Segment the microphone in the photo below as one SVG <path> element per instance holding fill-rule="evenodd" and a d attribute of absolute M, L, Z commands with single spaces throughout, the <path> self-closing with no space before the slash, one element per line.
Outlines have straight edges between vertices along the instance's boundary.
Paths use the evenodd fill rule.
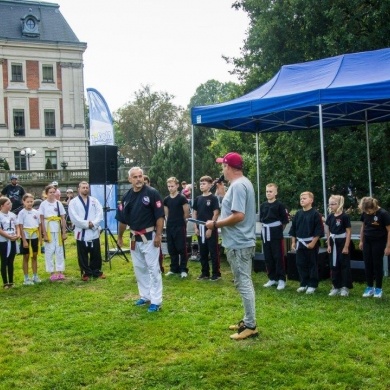
<path fill-rule="evenodd" d="M 216 190 L 217 184 L 221 183 L 222 182 L 225 180 L 224 174 L 223 174 L 215 181 L 214 182 L 211 188 L 210 187 L 210 192 L 214 192 Z"/>

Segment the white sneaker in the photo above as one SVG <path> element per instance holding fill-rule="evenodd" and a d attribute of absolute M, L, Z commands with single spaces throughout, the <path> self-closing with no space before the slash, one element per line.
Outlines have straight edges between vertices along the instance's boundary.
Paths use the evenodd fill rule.
<path fill-rule="evenodd" d="M 181 278 L 187 278 L 188 276 L 187 272 L 183 272 L 185 271 L 181 272 Z"/>
<path fill-rule="evenodd" d="M 167 276 L 175 275 L 175 273 L 171 271 L 169 271 L 164 275 Z"/>
<path fill-rule="evenodd" d="M 349 296 L 349 289 L 346 287 L 342 287 L 340 294 L 340 296 L 345 297 Z"/>
<path fill-rule="evenodd" d="M 334 296 L 341 295 L 341 293 L 340 289 L 334 288 L 332 288 L 332 289 L 328 295 L 330 296 Z"/>
<path fill-rule="evenodd" d="M 34 285 L 34 282 L 30 279 L 28 279 L 24 281 L 23 284 L 24 285 Z"/>
<path fill-rule="evenodd" d="M 283 290 L 285 288 L 286 284 L 284 280 L 279 280 L 278 283 L 277 290 Z"/>
<path fill-rule="evenodd" d="M 316 290 L 316 288 L 310 287 L 308 287 L 306 291 L 306 294 L 313 294 Z"/>
<path fill-rule="evenodd" d="M 268 282 L 263 285 L 263 287 L 269 287 L 273 286 L 277 284 L 277 282 L 273 280 L 269 280 Z"/>
<path fill-rule="evenodd" d="M 303 286 L 299 287 L 296 291 L 299 293 L 304 292 L 307 290 L 307 286 Z"/>

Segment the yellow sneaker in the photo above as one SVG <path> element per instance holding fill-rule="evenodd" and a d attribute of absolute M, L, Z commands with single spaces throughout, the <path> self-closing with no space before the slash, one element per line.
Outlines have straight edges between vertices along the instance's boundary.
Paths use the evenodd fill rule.
<path fill-rule="evenodd" d="M 254 329 L 249 328 L 244 325 L 238 329 L 238 332 L 230 336 L 231 339 L 236 340 L 242 340 L 248 338 L 258 337 L 259 334 L 256 326 Z"/>

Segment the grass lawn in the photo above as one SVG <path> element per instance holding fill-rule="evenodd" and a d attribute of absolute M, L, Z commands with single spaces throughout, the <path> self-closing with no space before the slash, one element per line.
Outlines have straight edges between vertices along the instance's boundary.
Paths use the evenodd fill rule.
<path fill-rule="evenodd" d="M 119 256 L 112 258 L 112 270 L 106 262 L 103 269 L 108 279 L 85 282 L 80 281 L 73 238 L 67 240 L 66 282 L 49 282 L 44 270 L 43 258 L 39 259 L 40 277 L 44 280 L 40 285 L 22 286 L 22 257 L 17 255 L 15 262 L 15 289 L 0 290 L 0 389 L 243 389 L 390 389 L 389 365 L 390 361 L 389 321 L 390 281 L 386 278 L 384 284 L 384 298 L 378 299 L 361 297 L 365 285 L 356 284 L 348 298 L 328 297 L 330 281 L 321 282 L 318 291 L 312 296 L 296 294 L 297 281 L 289 281 L 284 291 L 262 288 L 268 277 L 263 273 L 253 274 L 256 293 L 257 316 L 260 338 L 238 341 L 230 341 L 228 326 L 240 320 L 243 312 L 239 296 L 232 283 L 232 277 L 226 261 L 222 262 L 223 279 L 217 282 L 195 280 L 200 272 L 199 262 L 189 262 L 190 274 L 186 281 L 176 276 L 164 278 L 164 299 L 162 312 L 147 314 L 147 307 L 134 307 L 134 300 L 138 298 L 136 283 L 131 264 Z M 169 263 L 168 257 L 164 263 L 168 271 Z"/>

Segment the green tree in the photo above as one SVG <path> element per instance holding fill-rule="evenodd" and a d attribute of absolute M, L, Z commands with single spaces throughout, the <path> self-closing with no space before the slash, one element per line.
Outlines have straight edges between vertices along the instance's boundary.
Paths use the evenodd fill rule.
<path fill-rule="evenodd" d="M 8 161 L 5 158 L 1 158 L 0 161 L 0 169 L 8 170 L 9 172 L 10 168 Z"/>
<path fill-rule="evenodd" d="M 51 169 L 53 169 L 53 166 L 51 160 L 48 158 L 46 161 L 45 168 L 46 170 Z"/>
<path fill-rule="evenodd" d="M 183 110 L 172 103 L 173 96 L 165 92 L 153 92 L 149 85 L 143 87 L 134 94 L 135 98 L 134 100 L 118 110 L 114 115 L 117 127 L 116 133 L 117 137 L 121 144 L 120 150 L 122 154 L 127 156 L 135 161 L 139 165 L 144 166 L 150 166 L 153 157 L 164 144 L 175 134 L 181 133 L 188 131 L 182 118 Z"/>
<path fill-rule="evenodd" d="M 388 16 L 390 12 L 390 2 L 373 0 L 287 0 L 238 0 L 233 3 L 233 7 L 247 11 L 250 20 L 248 32 L 241 53 L 241 57 L 229 59 L 235 66 L 235 72 L 245 84 L 245 91 L 251 90 L 272 77 L 282 65 L 313 60 L 346 53 L 376 49 L 390 46 L 390 26 L 388 22 Z"/>
<path fill-rule="evenodd" d="M 163 195 L 167 193 L 166 180 L 172 176 L 176 177 L 179 181 L 186 180 L 191 177 L 191 155 L 188 141 L 187 141 L 182 138 L 177 138 L 176 140 L 168 142 L 156 152 L 152 160 L 151 166 L 148 172 L 151 179 L 152 185 L 154 187 Z"/>

